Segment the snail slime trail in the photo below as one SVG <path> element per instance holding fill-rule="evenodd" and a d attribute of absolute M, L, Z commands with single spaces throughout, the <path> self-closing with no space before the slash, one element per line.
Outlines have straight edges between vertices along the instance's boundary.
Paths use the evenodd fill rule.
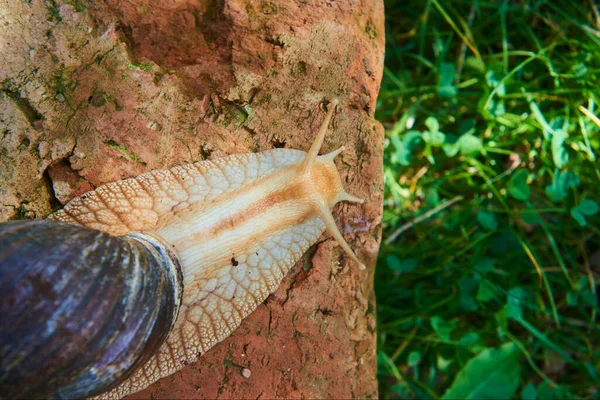
<path fill-rule="evenodd" d="M 98 248 L 100 259 L 107 260 L 112 253 L 101 244 L 105 241 L 119 248 L 131 274 L 121 279 L 128 288 L 153 288 L 155 297 L 166 297 L 171 300 L 154 300 L 169 312 L 169 317 L 145 329 L 148 344 L 143 351 L 138 350 L 122 371 L 113 364 L 94 363 L 94 374 L 116 377 L 98 388 L 92 375 L 80 372 L 80 380 L 48 389 L 47 395 L 61 394 L 64 386 L 91 385 L 87 393 L 79 390 L 78 395 L 120 398 L 143 389 L 152 383 L 179 370 L 231 334 L 250 313 L 276 289 L 285 275 L 326 229 L 361 269 L 366 268 L 358 259 L 336 226 L 331 210 L 340 201 L 363 202 L 345 191 L 333 160 L 344 148 L 322 156 L 318 154 L 337 104 L 337 99 L 332 101 L 309 152 L 289 149 L 277 149 L 251 154 L 241 154 L 148 172 L 137 177 L 107 184 L 74 199 L 47 219 L 54 221 L 68 222 L 52 229 L 71 227 L 85 230 L 68 233 L 92 238 L 84 249 L 66 245 L 60 248 L 65 252 L 76 250 L 91 255 Z M 135 307 L 156 313 L 156 308 L 139 301 Z M 128 341 L 136 341 L 138 332 L 129 332 Z M 157 283 L 144 275 L 162 276 Z M 101 274 L 95 268 L 88 281 Z M 82 261 L 89 269 L 95 259 Z M 102 291 L 109 283 L 93 289 Z M 6 384 L 0 376 L 0 389 Z M 135 314 L 127 314 L 128 318 L 138 318 Z M 0 264 L 4 254 L 0 247 Z M 94 310 L 91 304 L 84 307 Z M 2 370 L 7 368 L 2 360 Z"/>

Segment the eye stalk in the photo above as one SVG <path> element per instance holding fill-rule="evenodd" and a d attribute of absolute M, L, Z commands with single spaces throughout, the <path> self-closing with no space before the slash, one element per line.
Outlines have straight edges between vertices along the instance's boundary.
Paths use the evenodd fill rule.
<path fill-rule="evenodd" d="M 321 147 L 325 137 L 330 122 L 337 106 L 339 102 L 337 98 L 334 98 L 331 102 L 327 113 L 324 120 L 321 125 L 318 132 L 316 137 L 299 169 L 299 174 L 304 174 L 308 172 L 312 169 L 314 164 L 318 157 L 318 153 Z M 338 148 L 338 152 L 331 156 L 332 160 L 342 150 Z"/>
<path fill-rule="evenodd" d="M 343 249 L 358 265 L 360 270 L 366 270 L 365 266 L 357 257 L 343 237 L 336 224 L 330 209 L 339 201 L 348 201 L 364 204 L 364 200 L 349 194 L 344 191 L 339 174 L 333 163 L 334 158 L 342 152 L 345 148 L 343 146 L 332 152 L 322 156 L 317 156 L 321 147 L 329 125 L 338 102 L 337 97 L 331 102 L 327 113 L 314 141 L 301 164 L 299 168 L 299 175 L 313 174 L 317 176 L 331 174 L 326 178 L 317 180 L 326 181 L 330 187 L 323 187 L 318 189 L 319 200 L 314 202 L 314 206 L 318 214 L 325 224 L 327 231 L 333 236 Z M 318 169 L 321 164 L 325 170 L 324 174 L 315 173 L 314 169 Z M 317 182 L 316 186 L 320 186 L 321 182 Z M 334 168 L 326 168 L 331 165 Z"/>

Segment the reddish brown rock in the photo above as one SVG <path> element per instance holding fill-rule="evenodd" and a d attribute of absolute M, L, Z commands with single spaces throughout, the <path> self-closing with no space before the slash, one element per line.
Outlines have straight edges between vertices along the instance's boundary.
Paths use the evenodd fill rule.
<path fill-rule="evenodd" d="M 346 150 L 336 161 L 349 192 L 367 199 L 365 206 L 343 204 L 333 211 L 347 240 L 371 269 L 369 273 L 360 272 L 327 234 L 294 268 L 276 292 L 230 337 L 216 346 L 198 361 L 131 398 L 205 398 L 209 397 L 320 398 L 377 397 L 372 271 L 379 244 L 383 182 L 382 167 L 383 132 L 373 115 L 383 64 L 383 6 L 381 1 L 284 1 L 221 0 L 43 1 L 19 2 L 0 0 L 0 57 L 0 219 L 42 218 L 70 199 L 104 183 L 136 175 L 150 169 L 165 168 L 210 157 L 282 147 L 307 150 L 322 117 L 316 110 L 322 101 L 338 96 L 341 103 L 323 147 L 325 153 L 345 144 Z"/>

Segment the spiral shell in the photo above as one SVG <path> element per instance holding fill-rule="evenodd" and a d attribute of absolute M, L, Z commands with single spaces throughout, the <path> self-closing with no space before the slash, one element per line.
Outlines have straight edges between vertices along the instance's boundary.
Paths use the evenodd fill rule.
<path fill-rule="evenodd" d="M 0 308 L 0 393 L 8 398 L 76 398 L 92 396 L 107 391 L 129 377 L 134 370 L 148 360 L 163 343 L 177 318 L 182 292 L 182 271 L 176 256 L 156 238 L 141 234 L 116 237 L 100 231 L 55 221 L 17 221 L 0 225 L 0 290 L 2 297 Z"/>

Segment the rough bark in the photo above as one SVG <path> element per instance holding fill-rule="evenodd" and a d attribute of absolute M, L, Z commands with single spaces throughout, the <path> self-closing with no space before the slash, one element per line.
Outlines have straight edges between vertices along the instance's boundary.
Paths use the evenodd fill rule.
<path fill-rule="evenodd" d="M 373 271 L 379 243 L 383 183 L 382 170 L 383 130 L 372 118 L 383 66 L 383 6 L 381 0 L 373 1 L 134 0 L 125 2 L 114 0 L 38 0 L 22 1 L 0 0 L 0 221 L 22 218 L 42 218 L 74 197 L 107 182 L 134 176 L 148 170 L 235 153 L 254 152 L 280 147 L 307 150 L 320 121 L 318 104 L 337 95 L 341 104 L 321 153 L 346 145 L 346 151 L 336 159 L 348 192 L 368 200 L 363 206 L 344 204 L 333 210 L 345 237 L 370 268 L 368 274 L 360 272 L 327 234 L 294 268 L 274 294 L 241 324 L 241 328 L 194 364 L 137 394 L 135 398 L 235 397 L 240 398 L 320 398 L 377 397 Z"/>

